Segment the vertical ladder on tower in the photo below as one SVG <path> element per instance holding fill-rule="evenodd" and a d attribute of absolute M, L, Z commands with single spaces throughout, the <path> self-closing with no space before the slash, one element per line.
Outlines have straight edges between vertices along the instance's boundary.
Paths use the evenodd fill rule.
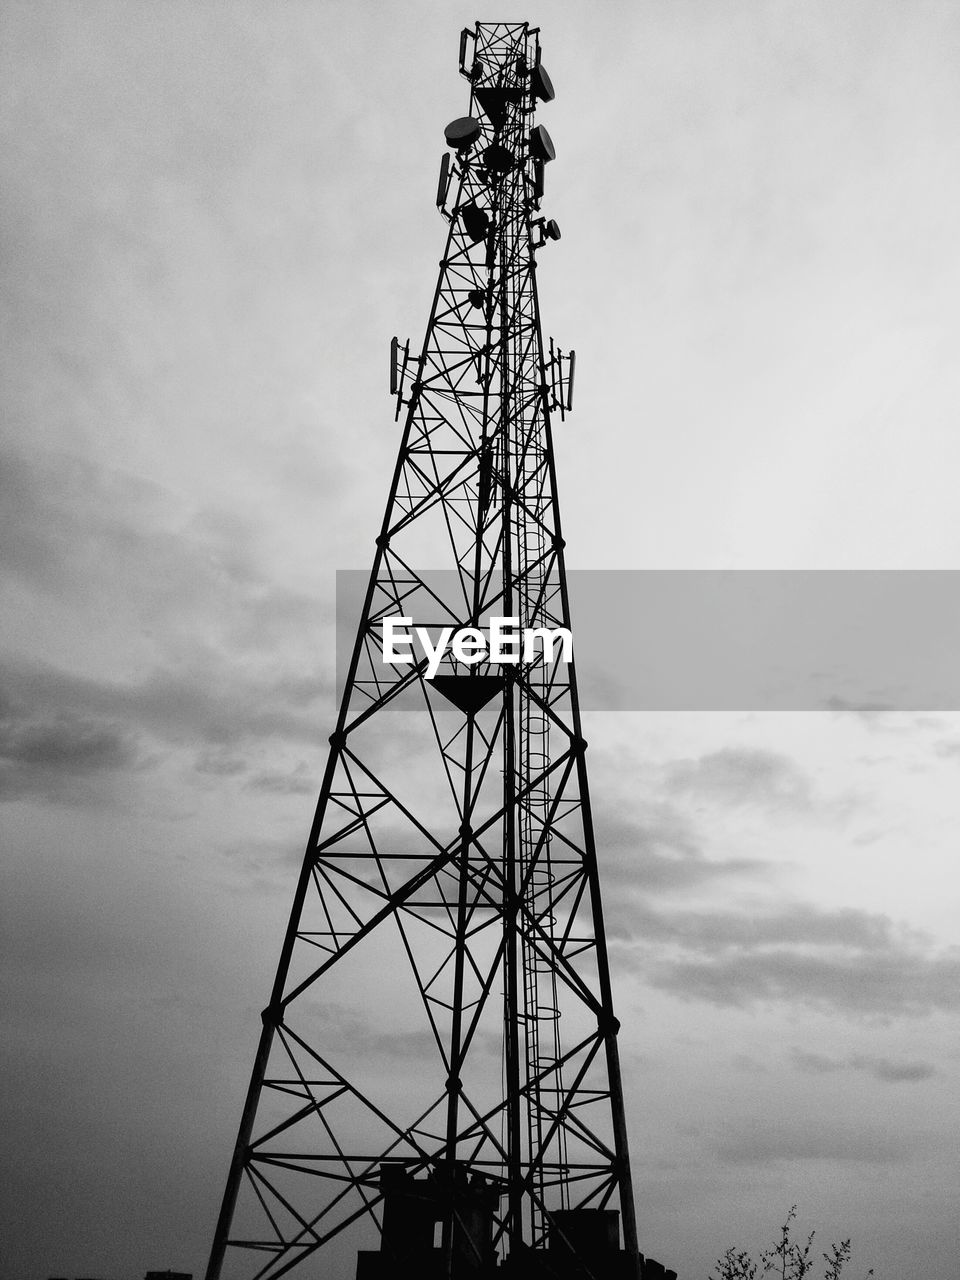
<path fill-rule="evenodd" d="M 550 1219 L 546 1209 L 553 1186 L 560 1192 L 556 1208 L 567 1209 L 569 1201 L 567 1185 L 561 1174 L 566 1160 L 565 1130 L 555 1124 L 564 1093 L 561 1054 L 561 1017 L 556 968 L 540 936 L 528 929 L 523 933 L 524 1012 L 528 1137 L 530 1153 L 541 1153 L 531 1169 L 534 1194 L 532 1202 L 532 1232 L 535 1246 L 549 1239 Z M 521 688 L 519 714 L 521 735 L 520 788 L 525 795 L 520 816 L 520 865 L 529 915 L 554 949 L 557 922 L 550 813 L 550 725 L 545 709 L 550 691 L 543 653 L 528 667 L 528 679 Z M 552 624 L 548 606 L 556 581 L 551 581 L 549 549 L 538 496 L 542 490 L 546 460 L 539 436 L 532 432 L 523 441 L 514 465 L 519 488 L 529 496 L 524 521 L 518 521 L 518 612 L 524 629 L 549 629 Z"/>

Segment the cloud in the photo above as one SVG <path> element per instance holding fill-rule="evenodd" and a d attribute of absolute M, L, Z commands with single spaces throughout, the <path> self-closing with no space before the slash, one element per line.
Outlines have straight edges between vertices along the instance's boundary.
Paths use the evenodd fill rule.
<path fill-rule="evenodd" d="M 334 1001 L 326 1001 L 322 1007 L 322 1016 L 329 1040 L 337 1042 L 339 1050 L 357 1058 L 375 1061 L 390 1061 L 409 1058 L 432 1060 L 437 1056 L 437 1041 L 426 1023 L 420 1029 L 402 1030 L 396 1027 L 378 1028 L 370 1016 Z M 312 1015 L 315 1007 L 311 1001 L 296 1010 L 299 1017 Z"/>
<path fill-rule="evenodd" d="M 703 851 L 701 834 L 678 804 L 629 796 L 621 789 L 599 805 L 597 830 L 608 940 L 613 964 L 647 986 L 722 1008 L 751 1008 L 761 1005 L 799 1006 L 869 1018 L 912 1016 L 960 1008 L 960 948 L 937 949 L 927 936 L 881 913 L 850 907 L 826 907 L 784 895 L 779 888 L 780 863 L 757 857 L 708 858 Z M 773 812 L 823 813 L 801 771 L 780 753 L 727 748 L 670 764 L 665 770 L 670 790 L 675 796 L 706 796 L 722 803 L 766 806 Z M 860 1065 L 888 1082 L 893 1079 L 897 1066 Z M 832 1069 L 827 1059 L 806 1059 L 797 1066 L 811 1071 Z M 827 812 L 845 802 L 826 802 Z M 631 771 L 640 778 L 639 763 Z"/>
<path fill-rule="evenodd" d="M 0 724 L 0 757 L 31 767 L 59 769 L 79 773 L 113 770 L 131 764 L 136 752 L 121 732 L 103 724 L 83 721 L 71 716 L 65 716 L 53 723 L 14 726 L 8 733 L 6 724 Z"/>
<path fill-rule="evenodd" d="M 253 747 L 261 741 L 315 743 L 325 724 L 321 697 L 332 707 L 332 682 L 314 673 L 318 635 L 332 618 L 332 605 L 284 584 L 266 563 L 263 531 L 244 514 L 191 505 L 152 481 L 63 452 L 22 452 L 0 445 L 0 537 L 5 553 L 0 585 L 10 620 L 7 655 L 0 655 L 0 799 L 34 796 L 78 803 L 103 794 L 108 777 L 157 764 L 174 751 L 196 752 L 195 773 L 226 777 L 248 772 Z M 257 783 L 267 789 L 309 790 L 302 779 L 284 777 L 279 769 L 275 778 L 261 773 Z M 52 642 L 34 649 L 34 635 Z M 66 650 L 63 637 L 77 638 Z"/>
<path fill-rule="evenodd" d="M 184 748 L 198 751 L 195 768 L 202 773 L 226 776 L 245 772 L 253 745 L 268 740 L 315 744 L 319 735 L 318 699 L 330 690 L 319 677 L 314 681 L 251 670 L 242 660 L 197 653 L 181 670 L 159 669 L 139 680 L 113 681 L 74 675 L 45 664 L 0 659 L 0 677 L 5 693 L 0 712 L 0 800 L 35 794 L 58 799 L 82 798 L 68 780 L 146 768 L 169 751 Z M 294 775 L 285 782 L 287 789 L 305 789 L 305 778 Z"/>
<path fill-rule="evenodd" d="M 734 1055 L 731 1060 L 731 1064 L 736 1070 L 755 1075 L 761 1074 L 765 1075 L 769 1074 L 770 1069 L 766 1064 L 749 1054 L 740 1053 Z"/>
<path fill-rule="evenodd" d="M 766 1121 L 762 1127 L 744 1124 L 735 1129 L 716 1146 L 716 1155 L 722 1163 L 736 1165 L 763 1165 L 799 1161 L 828 1161 L 884 1165 L 905 1162 L 914 1154 L 918 1143 L 884 1128 L 855 1127 L 839 1122 L 819 1122 L 806 1118 L 802 1123 Z"/>
<path fill-rule="evenodd" d="M 828 1074 L 842 1071 L 846 1065 L 843 1060 L 837 1059 L 815 1052 L 794 1049 L 790 1056 L 796 1068 L 803 1073 L 812 1074 Z"/>
<path fill-rule="evenodd" d="M 867 1055 L 855 1055 L 849 1062 L 854 1069 L 866 1071 L 880 1081 L 887 1083 L 915 1082 L 928 1079 L 936 1073 L 933 1064 L 919 1061 L 895 1061 L 887 1058 Z"/>
<path fill-rule="evenodd" d="M 896 948 L 901 937 L 919 940 L 920 935 L 898 929 L 888 917 L 854 908 L 824 909 L 808 903 L 796 902 L 769 909 L 749 912 L 735 909 L 719 911 L 658 911 L 648 907 L 638 907 L 634 919 L 634 936 L 675 944 L 687 950 L 711 956 L 734 952 L 755 952 L 771 948 L 778 950 L 793 948 L 809 951 L 818 949 L 855 950 L 878 955 Z"/>
<path fill-rule="evenodd" d="M 153 481 L 64 452 L 39 452 L 28 457 L 8 447 L 0 449 L 0 542 L 4 547 L 4 576 L 28 591 L 84 618 L 105 635 L 115 621 L 148 629 L 169 646 L 200 634 L 215 636 L 235 651 L 260 649 L 329 620 L 329 606 L 282 583 L 265 561 L 266 531 L 241 513 L 209 507 L 194 508 Z"/>
<path fill-rule="evenodd" d="M 884 914 L 853 908 L 825 908 L 809 902 L 778 899 L 746 907 L 740 903 L 704 908 L 665 905 L 661 887 L 694 891 L 708 880 L 707 867 L 731 887 L 743 873 L 768 874 L 765 864 L 734 860 L 712 864 L 693 848 L 670 859 L 637 846 L 636 864 L 620 859 L 604 870 L 604 883 L 617 889 L 606 897 L 607 932 L 614 964 L 651 987 L 723 1008 L 748 1008 L 761 1004 L 799 1005 L 867 1017 L 919 1016 L 935 1011 L 960 1009 L 960 948 L 936 949 L 928 937 Z M 802 1070 L 832 1070 L 829 1059 L 810 1057 L 796 1063 Z M 876 1061 L 871 1068 L 879 1078 L 893 1080 L 896 1067 Z M 618 840 L 625 846 L 631 834 L 625 821 Z"/>
<path fill-rule="evenodd" d="M 682 892 L 720 881 L 764 874 L 770 865 L 759 859 L 745 857 L 720 859 L 707 858 L 701 849 L 698 834 L 685 815 L 673 805 L 660 802 L 636 805 L 615 796 L 596 808 L 596 837 L 605 889 L 625 890 L 628 894 Z M 625 912 L 624 931 L 629 932 L 630 899 L 609 894 L 612 912 Z"/>
<path fill-rule="evenodd" d="M 245 783 L 249 789 L 281 795 L 302 794 L 310 794 L 319 790 L 319 776 L 308 768 L 305 762 L 301 762 L 294 770 L 285 772 L 275 771 L 264 771 L 253 776 Z"/>
<path fill-rule="evenodd" d="M 812 807 L 810 780 L 786 756 L 772 751 L 744 748 L 724 748 L 693 759 L 677 761 L 665 767 L 667 790 L 677 794 L 692 795 L 723 804 L 738 806 L 755 805 L 765 808 L 807 811 Z"/>
<path fill-rule="evenodd" d="M 202 751 L 196 757 L 194 767 L 198 773 L 210 775 L 216 777 L 227 777 L 246 772 L 247 764 L 243 758 L 234 754 L 227 748 L 220 747 Z"/>
<path fill-rule="evenodd" d="M 713 953 L 695 955 L 688 949 L 673 957 L 660 956 L 648 948 L 644 959 L 634 955 L 630 967 L 651 985 L 686 999 L 699 1000 L 721 1007 L 745 1008 L 759 1004 L 786 1003 L 869 1017 L 920 1016 L 939 1010 L 954 1012 L 960 1009 L 960 949 L 953 948 L 937 953 L 892 935 L 882 947 L 855 941 L 845 948 L 797 938 L 795 945 L 771 942 L 733 946 L 714 944 Z M 716 938 L 723 933 L 725 916 L 717 916 L 699 934 L 701 946 L 707 936 Z M 744 917 L 730 916 L 731 933 L 748 927 Z M 775 933 L 776 922 L 768 917 L 765 932 Z M 863 932 L 868 935 L 874 924 L 863 920 Z M 673 935 L 679 931 L 672 925 L 667 931 Z"/>
<path fill-rule="evenodd" d="M 950 712 L 946 721 L 943 714 L 930 711 L 911 711 L 903 709 L 904 698 L 902 692 L 890 703 L 877 700 L 868 704 L 852 703 L 837 695 L 827 699 L 824 709 L 844 717 L 856 717 L 864 728 L 875 734 L 890 737 L 899 737 L 942 731 L 945 723 L 949 723 Z"/>
<path fill-rule="evenodd" d="M 139 767 L 141 755 L 135 734 L 111 719 L 70 710 L 35 711 L 16 702 L 7 691 L 0 707 L 0 800 L 15 800 L 30 795 L 40 795 L 48 799 L 61 800 L 85 794 L 82 783 L 96 777 Z"/>
<path fill-rule="evenodd" d="M 293 828 L 287 835 L 265 838 L 250 835 L 217 846 L 216 874 L 218 886 L 232 895 L 261 899 L 279 897 L 285 908 L 304 857 L 304 834 L 301 826 Z"/>
<path fill-rule="evenodd" d="M 794 1049 L 789 1056 L 798 1071 L 808 1074 L 829 1074 L 850 1070 L 863 1071 L 884 1083 L 911 1083 L 928 1079 L 936 1073 L 935 1067 L 930 1063 L 919 1061 L 893 1060 L 880 1056 L 857 1054 L 845 1059 L 833 1058 L 816 1052 Z"/>
<path fill-rule="evenodd" d="M 857 715 L 865 726 L 873 728 L 884 727 L 884 719 L 899 711 L 894 703 L 875 702 L 871 703 L 854 703 L 838 695 L 831 695 L 825 701 L 825 709 L 832 712 Z"/>

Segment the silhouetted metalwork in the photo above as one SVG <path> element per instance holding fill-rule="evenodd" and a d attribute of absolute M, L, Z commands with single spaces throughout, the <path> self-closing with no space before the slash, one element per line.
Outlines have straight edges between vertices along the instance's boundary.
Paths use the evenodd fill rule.
<path fill-rule="evenodd" d="M 522 630 L 570 627 L 551 436 L 551 414 L 571 409 L 573 357 L 542 341 L 536 281 L 537 252 L 561 234 L 539 211 L 554 144 L 533 113 L 553 96 L 534 28 L 518 24 L 480 24 L 462 35 L 460 69 L 471 85 L 470 112 L 447 125 L 436 202 L 450 229 L 421 353 L 394 339 L 390 351 L 390 387 L 404 420 L 403 435 L 321 791 L 256 1057 L 207 1276 L 273 1280 L 301 1264 L 314 1275 L 457 1277 L 499 1274 L 635 1277 L 639 1266 L 619 1064 L 574 666 L 539 655 L 529 663 L 462 662 L 448 652 L 432 680 L 423 657 L 404 667 L 383 663 L 382 620 L 399 614 L 429 628 L 484 628 L 492 617 L 518 618 Z"/>

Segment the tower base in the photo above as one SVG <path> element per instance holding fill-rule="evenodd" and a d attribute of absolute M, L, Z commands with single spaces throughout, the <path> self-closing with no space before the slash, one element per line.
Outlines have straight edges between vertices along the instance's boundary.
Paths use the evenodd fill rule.
<path fill-rule="evenodd" d="M 381 1164 L 380 1185 L 383 1196 L 383 1226 L 380 1249 L 359 1251 L 355 1280 L 397 1280 L 408 1275 L 427 1280 L 637 1280 L 639 1261 L 642 1280 L 676 1280 L 676 1275 L 651 1259 L 643 1262 L 620 1248 L 619 1211 L 584 1208 L 555 1212 L 546 1249 L 525 1249 L 500 1261 L 492 1243 L 494 1218 L 501 1192 L 493 1181 L 458 1167 L 445 1174 L 435 1172 L 418 1179 L 400 1163 Z M 449 1264 L 446 1260 L 448 1248 L 453 1252 Z"/>

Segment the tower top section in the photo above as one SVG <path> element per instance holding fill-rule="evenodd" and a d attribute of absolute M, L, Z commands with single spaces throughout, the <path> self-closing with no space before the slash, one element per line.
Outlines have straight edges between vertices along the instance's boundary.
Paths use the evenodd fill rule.
<path fill-rule="evenodd" d="M 539 209 L 544 187 L 544 167 L 556 154 L 549 132 L 532 118 L 539 103 L 551 101 L 555 97 L 552 82 L 542 63 L 538 29 L 523 23 L 477 23 L 473 29 L 465 28 L 461 34 L 459 56 L 460 73 L 471 83 L 470 114 L 452 121 L 445 130 L 446 143 L 456 152 L 461 169 L 475 166 L 486 185 L 516 188 L 525 213 Z"/>

